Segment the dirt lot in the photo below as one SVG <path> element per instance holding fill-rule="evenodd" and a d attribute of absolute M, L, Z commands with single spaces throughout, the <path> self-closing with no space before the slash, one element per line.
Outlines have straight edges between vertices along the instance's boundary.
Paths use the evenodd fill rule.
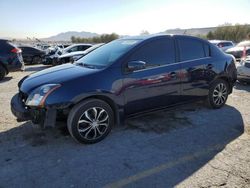
<path fill-rule="evenodd" d="M 4 81 L 0 82 L 0 184 L 0 188 L 11 187 L 174 187 L 250 187 L 250 93 L 250 86 L 244 86 L 237 84 L 225 107 L 218 110 L 211 110 L 198 103 L 181 107 L 173 111 L 158 112 L 128 121 L 125 127 L 115 128 L 105 140 L 95 145 L 81 145 L 74 142 L 63 127 L 63 122 L 58 123 L 61 128 L 43 131 L 29 122 L 23 123 L 17 123 L 10 110 L 10 99 L 17 91 L 17 83 L 23 76 L 46 67 L 40 66 L 29 66 L 25 72 L 11 73 Z"/>

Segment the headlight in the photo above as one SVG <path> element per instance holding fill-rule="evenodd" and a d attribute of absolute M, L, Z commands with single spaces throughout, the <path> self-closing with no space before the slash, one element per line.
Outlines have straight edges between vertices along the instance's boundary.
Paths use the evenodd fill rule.
<path fill-rule="evenodd" d="M 25 104 L 28 106 L 36 106 L 43 107 L 46 99 L 48 96 L 48 95 L 61 86 L 60 84 L 47 84 L 45 85 L 44 85 L 36 89 L 29 95 L 28 99 L 27 99 Z"/>

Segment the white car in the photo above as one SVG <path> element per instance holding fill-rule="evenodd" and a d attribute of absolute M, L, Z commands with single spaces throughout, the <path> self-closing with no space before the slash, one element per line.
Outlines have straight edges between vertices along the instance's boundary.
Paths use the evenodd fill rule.
<path fill-rule="evenodd" d="M 210 42 L 216 46 L 220 49 L 225 52 L 227 50 L 235 46 L 233 42 L 232 41 L 218 40 L 212 40 L 208 41 Z"/>
<path fill-rule="evenodd" d="M 250 56 L 246 56 L 248 57 L 244 60 L 243 60 L 238 64 L 237 65 L 237 78 L 239 82 L 244 83 L 250 83 Z"/>
<path fill-rule="evenodd" d="M 62 64 L 71 62 L 72 64 L 75 60 L 76 61 L 85 55 L 89 53 L 103 45 L 104 45 L 104 43 L 100 43 L 100 44 L 93 45 L 93 46 L 83 51 L 76 51 L 68 53 L 65 53 L 61 55 L 57 58 L 57 60 L 56 64 Z"/>
<path fill-rule="evenodd" d="M 67 47 L 63 49 L 61 48 L 57 45 L 53 47 L 48 48 L 46 52 L 46 55 L 43 61 L 43 64 L 48 65 L 56 65 L 59 57 L 64 54 L 80 51 L 83 51 L 91 47 L 93 45 L 91 44 L 86 44 L 82 43 L 84 44 L 74 44 Z"/>

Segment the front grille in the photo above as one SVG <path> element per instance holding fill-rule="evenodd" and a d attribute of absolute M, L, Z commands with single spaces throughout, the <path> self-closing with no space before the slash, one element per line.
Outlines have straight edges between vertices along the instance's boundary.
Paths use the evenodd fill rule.
<path fill-rule="evenodd" d="M 244 66 L 248 68 L 250 68 L 250 62 L 245 62 Z"/>

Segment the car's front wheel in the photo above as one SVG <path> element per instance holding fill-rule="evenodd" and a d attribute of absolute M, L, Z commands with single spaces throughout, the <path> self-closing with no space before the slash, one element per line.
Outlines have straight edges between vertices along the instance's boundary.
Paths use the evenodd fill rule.
<path fill-rule="evenodd" d="M 221 108 L 226 103 L 228 96 L 229 88 L 228 84 L 225 80 L 219 79 L 214 82 L 213 83 L 210 87 L 208 96 L 207 101 L 209 107 L 216 109 Z"/>
<path fill-rule="evenodd" d="M 84 143 L 89 144 L 98 142 L 105 138 L 109 133 L 114 124 L 114 114 L 112 108 L 105 102 L 101 100 L 95 99 L 91 99 L 84 101 L 81 103 L 72 108 L 68 117 L 67 124 L 68 129 L 72 137 L 77 141 L 81 143 Z"/>

